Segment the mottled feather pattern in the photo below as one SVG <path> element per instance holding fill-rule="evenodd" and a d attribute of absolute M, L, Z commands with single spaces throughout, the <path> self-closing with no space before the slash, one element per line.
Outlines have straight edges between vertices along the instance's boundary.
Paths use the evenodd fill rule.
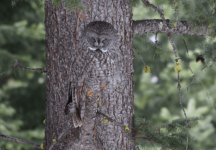
<path fill-rule="evenodd" d="M 103 91 L 109 83 L 109 78 L 113 78 L 116 72 L 117 68 L 116 64 L 119 64 L 116 62 L 119 54 L 118 48 L 116 43 L 118 42 L 117 37 L 118 39 L 117 33 L 113 26 L 108 23 L 100 21 L 96 21 L 88 24 L 83 31 L 81 36 L 77 45 L 76 54 L 76 58 L 72 64 L 70 68 L 70 73 L 76 75 L 77 79 L 70 78 L 71 85 L 70 89 L 72 90 L 71 94 L 72 98 L 72 102 L 68 104 L 70 108 L 69 108 L 72 115 L 74 127 L 81 127 L 85 119 L 85 114 L 87 107 L 91 108 L 92 112 L 90 113 L 96 116 L 97 106 L 98 108 L 96 101 L 98 96 L 102 95 Z"/>

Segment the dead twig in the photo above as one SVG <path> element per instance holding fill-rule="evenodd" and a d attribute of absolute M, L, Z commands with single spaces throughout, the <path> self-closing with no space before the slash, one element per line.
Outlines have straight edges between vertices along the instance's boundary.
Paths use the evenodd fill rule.
<path fill-rule="evenodd" d="M 32 68 L 19 65 L 19 61 L 16 59 L 14 59 L 14 65 L 11 65 L 9 68 L 9 69 L 2 73 L 0 75 L 3 75 L 4 74 L 11 69 L 15 68 L 19 68 L 29 70 L 37 70 L 41 72 L 42 73 L 46 73 L 46 71 L 47 73 L 46 68 Z"/>
<path fill-rule="evenodd" d="M 7 136 L 1 133 L 0 134 L 0 138 L 4 139 L 5 140 L 16 142 L 26 144 L 34 147 L 38 149 L 42 149 L 40 146 L 40 145 L 34 143 L 24 140 L 20 139 Z"/>
<path fill-rule="evenodd" d="M 141 0 L 147 7 L 151 7 L 152 8 L 159 13 L 161 18 L 162 18 L 163 24 L 163 28 L 164 28 L 168 29 L 169 27 L 162 12 L 163 10 L 158 8 L 152 4 L 150 4 L 148 0 Z M 180 76 L 180 71 L 178 71 L 178 83 L 179 95 L 179 99 L 181 107 L 184 113 L 186 119 L 187 133 L 186 149 L 187 150 L 188 148 L 188 131 L 189 133 L 188 128 L 188 121 L 186 113 L 182 105 L 181 96 L 181 91 Z M 178 61 L 177 56 L 176 48 L 173 41 L 170 33 L 167 33 L 167 36 L 171 45 L 172 45 L 175 56 L 176 63 Z"/>
<path fill-rule="evenodd" d="M 180 75 L 180 69 L 178 72 L 178 82 L 179 96 L 179 100 L 181 107 L 182 110 L 184 114 L 186 120 L 187 134 L 186 146 L 186 150 L 188 149 L 188 136 L 189 132 L 188 125 L 188 121 L 186 113 L 182 104 L 181 91 Z M 170 34 L 167 34 L 167 36 L 171 45 L 172 45 L 175 56 L 175 61 L 178 62 L 178 59 L 175 45 L 174 44 L 174 43 Z"/>

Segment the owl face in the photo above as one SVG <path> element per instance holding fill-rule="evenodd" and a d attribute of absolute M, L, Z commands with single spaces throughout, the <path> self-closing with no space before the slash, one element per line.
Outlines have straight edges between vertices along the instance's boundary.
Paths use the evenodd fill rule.
<path fill-rule="evenodd" d="M 108 47 L 109 47 L 112 41 L 112 40 L 109 35 L 103 34 L 93 33 L 91 32 L 87 34 L 87 41 L 89 45 L 89 49 L 91 50 L 101 52 L 99 51 L 103 52 L 107 52 L 108 51 Z"/>
<path fill-rule="evenodd" d="M 117 36 L 117 30 L 115 30 L 113 26 L 109 23 L 102 21 L 92 21 L 94 22 L 90 22 L 85 28 L 82 34 L 83 41 L 82 39 L 81 42 L 84 42 L 89 50 L 97 52 L 103 52 L 101 53 L 109 52 L 110 49 L 115 49 L 112 47 L 114 47 L 116 40 L 115 40 Z"/>

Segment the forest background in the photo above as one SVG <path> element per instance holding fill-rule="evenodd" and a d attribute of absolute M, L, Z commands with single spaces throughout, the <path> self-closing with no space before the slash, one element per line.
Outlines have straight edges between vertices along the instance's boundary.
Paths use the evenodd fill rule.
<path fill-rule="evenodd" d="M 177 73 L 173 70 L 176 64 L 174 60 L 174 55 L 170 55 L 165 61 L 163 56 L 158 56 L 155 52 L 156 48 L 154 46 L 155 34 L 147 34 L 142 36 L 138 35 L 134 36 L 134 46 L 140 54 L 140 56 L 135 51 L 134 68 L 134 73 L 135 119 L 144 118 L 149 121 L 152 126 L 159 126 L 163 124 L 179 118 L 184 118 L 178 98 L 177 77 Z M 45 126 L 43 122 L 45 117 L 45 107 L 46 75 L 36 71 L 13 69 L 0 77 L 0 132 L 6 135 L 27 140 L 38 144 L 42 143 L 44 136 Z M 4 72 L 12 65 L 14 59 L 19 59 L 20 65 L 35 68 L 44 68 L 46 63 L 45 56 L 45 47 L 44 6 L 35 0 L 30 1 L 24 0 L 18 2 L 13 6 L 10 0 L 0 0 L 0 73 Z M 206 39 L 201 36 L 195 36 L 183 35 L 188 48 L 188 52 L 180 35 L 173 35 L 174 41 L 177 48 L 178 56 L 190 65 L 196 76 L 202 81 L 206 88 L 206 90 L 199 81 L 195 80 L 195 84 L 187 89 L 186 87 L 192 80 L 190 70 L 182 64 L 181 77 L 182 93 L 186 92 L 182 101 L 188 117 L 202 116 L 203 120 L 190 130 L 190 132 L 198 142 L 194 145 L 196 150 L 216 150 L 216 113 L 213 109 L 206 94 L 208 91 L 211 101 L 215 102 L 216 98 L 216 68 L 203 68 L 202 62 L 196 62 L 196 55 L 203 52 L 199 44 Z M 147 8 L 141 2 L 133 8 L 133 20 L 152 19 L 160 19 L 160 16 L 154 10 Z M 0 148 L 4 148 L 10 150 L 35 150 L 35 148 L 25 145 L 0 139 Z M 152 1 L 150 2 L 163 8 L 166 19 L 172 19 L 173 12 L 169 4 L 162 0 Z M 166 35 L 158 34 L 158 43 L 162 49 L 172 49 L 170 44 L 168 43 Z M 143 69 L 144 65 L 140 57 L 141 56 L 145 62 L 151 69 L 151 73 L 144 73 Z M 157 147 L 147 147 L 141 147 L 142 150 L 150 150 L 157 149 Z"/>

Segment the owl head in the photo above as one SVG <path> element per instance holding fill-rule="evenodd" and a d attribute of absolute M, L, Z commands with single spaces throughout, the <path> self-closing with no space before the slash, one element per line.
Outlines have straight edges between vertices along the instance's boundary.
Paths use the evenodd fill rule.
<path fill-rule="evenodd" d="M 104 53 L 108 51 L 109 48 L 113 47 L 113 45 L 117 36 L 117 32 L 112 25 L 106 22 L 102 21 L 96 21 L 89 23 L 84 29 L 82 35 L 82 37 L 87 41 L 85 41 L 87 45 L 86 45 L 89 50 L 93 51 L 100 52 Z"/>

